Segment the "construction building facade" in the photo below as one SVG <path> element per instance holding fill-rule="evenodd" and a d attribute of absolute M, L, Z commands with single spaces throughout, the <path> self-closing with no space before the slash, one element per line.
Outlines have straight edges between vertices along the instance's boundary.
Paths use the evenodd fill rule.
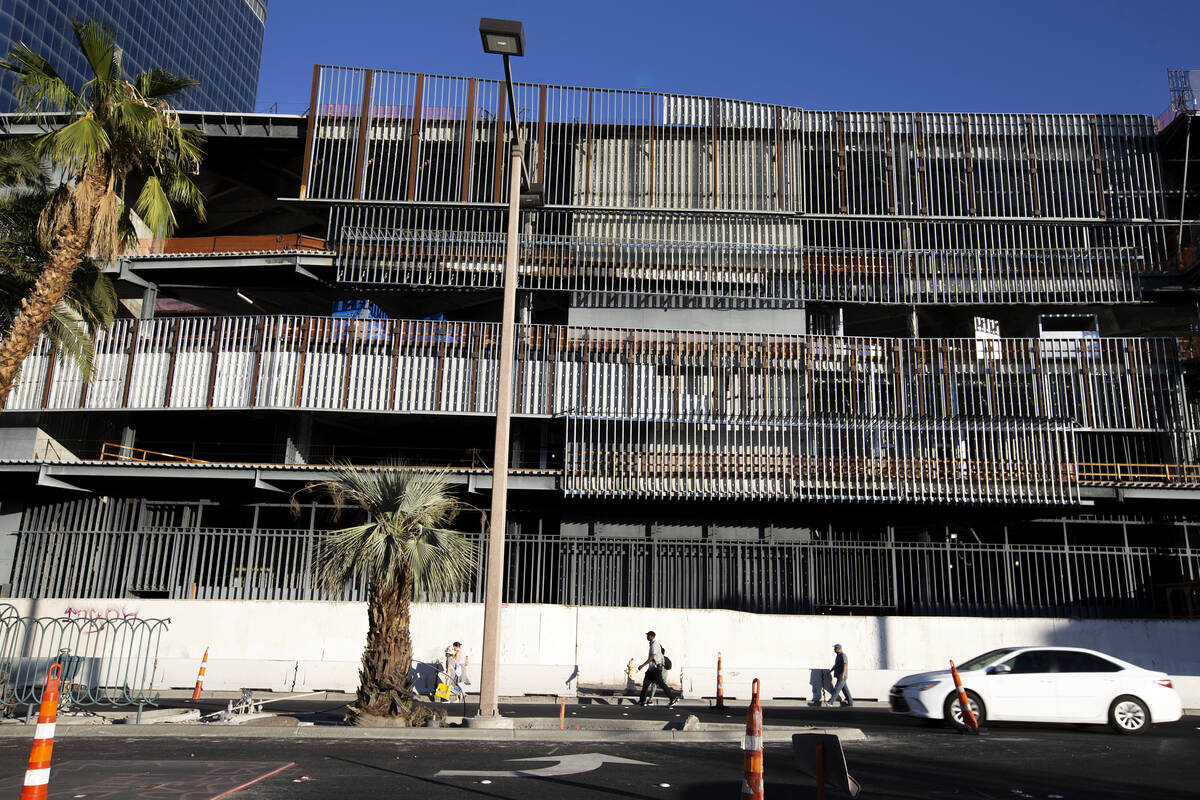
<path fill-rule="evenodd" d="M 505 601 L 814 614 L 1142 617 L 1200 616 L 1200 461 L 1196 276 L 1200 266 L 1200 132 L 1195 129 L 1197 73 L 1172 73 L 1172 111 L 1158 120 L 1138 115 L 830 112 L 707 97 L 517 84 L 517 115 L 531 180 L 545 187 L 545 206 L 522 210 Z M 338 524 L 325 505 L 291 495 L 339 460 L 368 467 L 389 458 L 446 469 L 475 506 L 486 507 L 491 475 L 509 158 L 503 82 L 362 69 L 317 67 L 307 116 L 191 114 L 184 119 L 211 136 L 202 178 L 212 215 L 110 267 L 128 300 L 126 317 L 98 337 L 91 383 L 46 344 L 30 356 L 0 422 L 0 559 L 15 597 L 318 599 L 309 568 L 315 541 Z M 477 575 L 453 600 L 481 601 L 487 543 L 476 515 L 459 521 L 480 544 Z"/>

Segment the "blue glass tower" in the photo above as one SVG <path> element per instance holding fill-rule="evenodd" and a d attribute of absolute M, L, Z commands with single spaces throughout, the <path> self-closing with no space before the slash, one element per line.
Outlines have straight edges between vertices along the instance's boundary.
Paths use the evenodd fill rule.
<path fill-rule="evenodd" d="M 126 73 L 131 75 L 154 66 L 199 80 L 200 85 L 180 98 L 181 107 L 198 110 L 254 111 L 268 0 L 55 0 L 0 0 L 0 51 L 7 53 L 20 41 L 50 60 L 72 86 L 79 87 L 85 79 L 86 65 L 75 42 L 70 22 L 98 18 L 114 29 L 123 54 Z M 16 111 L 12 75 L 0 80 L 0 111 Z"/>

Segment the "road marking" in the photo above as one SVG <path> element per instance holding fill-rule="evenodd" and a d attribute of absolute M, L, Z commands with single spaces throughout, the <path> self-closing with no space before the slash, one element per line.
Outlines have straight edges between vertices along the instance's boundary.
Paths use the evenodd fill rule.
<path fill-rule="evenodd" d="M 214 796 L 211 800 L 221 800 L 229 797 L 243 789 L 260 782 L 296 765 L 294 761 L 289 763 L 265 774 L 255 778 L 240 785 Z"/>
<path fill-rule="evenodd" d="M 515 759 L 509 761 L 558 762 L 551 766 L 527 770 L 480 771 L 476 770 L 440 770 L 434 777 L 470 776 L 475 777 L 513 777 L 517 778 L 562 776 L 587 772 L 598 769 L 605 763 L 652 766 L 651 763 L 598 753 L 587 753 Z"/>

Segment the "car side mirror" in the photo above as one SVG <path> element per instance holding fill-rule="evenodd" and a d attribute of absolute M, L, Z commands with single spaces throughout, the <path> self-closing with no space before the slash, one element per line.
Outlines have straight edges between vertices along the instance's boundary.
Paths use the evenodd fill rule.
<path fill-rule="evenodd" d="M 1007 674 L 1012 672 L 1012 667 L 1008 664 L 998 664 L 987 669 L 985 673 L 991 675 L 1000 674 Z"/>

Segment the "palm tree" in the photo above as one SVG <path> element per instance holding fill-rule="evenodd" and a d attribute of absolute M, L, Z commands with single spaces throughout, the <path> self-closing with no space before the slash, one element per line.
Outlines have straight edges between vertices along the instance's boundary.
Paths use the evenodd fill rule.
<path fill-rule="evenodd" d="M 20 308 L 20 301 L 31 291 L 48 260 L 36 237 L 37 222 L 49 199 L 50 192 L 44 171 L 27 138 L 0 142 L 0 337 L 8 330 Z M 110 326 L 115 318 L 118 301 L 113 283 L 91 259 L 84 258 L 74 272 L 71 285 L 63 299 L 54 308 L 43 332 L 58 352 L 71 360 L 86 380 L 90 379 L 93 365 L 93 339 L 97 330 Z"/>
<path fill-rule="evenodd" d="M 393 461 L 380 469 L 362 470 L 345 464 L 333 467 L 335 478 L 305 488 L 325 490 L 338 509 L 354 504 L 367 513 L 363 523 L 333 531 L 318 547 L 312 568 L 319 583 L 330 593 L 340 592 L 348 583 L 365 577 L 368 585 L 368 632 L 356 701 L 346 721 L 361 724 L 370 718 L 391 718 L 402 724 L 421 724 L 432 714 L 428 708 L 414 704 L 408 678 L 413 652 L 410 630 L 411 601 L 415 590 L 434 595 L 463 586 L 473 567 L 476 549 L 462 534 L 448 528 L 466 505 L 452 495 L 444 474 L 408 469 Z"/>
<path fill-rule="evenodd" d="M 130 215 L 134 211 L 156 237 L 169 236 L 176 226 L 175 205 L 191 209 L 203 219 L 203 198 L 189 175 L 198 171 L 203 141 L 200 133 L 183 129 L 169 98 L 197 82 L 155 68 L 126 80 L 113 32 L 95 21 L 73 24 L 76 40 L 93 76 L 82 87 L 71 88 L 44 57 L 19 43 L 0 65 L 18 76 L 15 91 L 22 111 L 30 115 L 62 111 L 67 117 L 61 126 L 33 139 L 34 154 L 53 163 L 63 173 L 63 181 L 53 192 L 38 221 L 37 238 L 48 260 L 0 344 L 0 409 L 6 403 L 22 361 L 31 352 L 58 303 L 66 296 L 78 266 L 88 254 L 105 263 L 119 255 L 135 235 Z"/>

